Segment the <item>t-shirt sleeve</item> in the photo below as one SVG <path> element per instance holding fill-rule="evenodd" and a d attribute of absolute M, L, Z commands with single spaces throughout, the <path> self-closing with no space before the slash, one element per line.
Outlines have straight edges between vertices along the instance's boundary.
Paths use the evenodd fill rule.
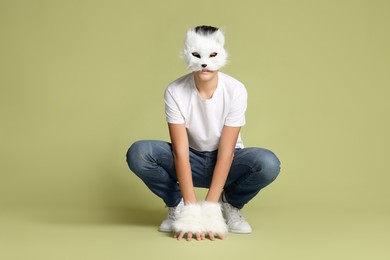
<path fill-rule="evenodd" d="M 225 125 L 227 126 L 236 127 L 240 127 L 246 124 L 245 115 L 245 114 L 247 106 L 247 92 L 244 86 L 238 92 L 233 98 L 231 107 L 225 121 Z"/>
<path fill-rule="evenodd" d="M 168 123 L 177 124 L 182 124 L 185 122 L 177 103 L 172 95 L 171 91 L 167 88 L 164 93 L 165 107 L 166 120 Z"/>

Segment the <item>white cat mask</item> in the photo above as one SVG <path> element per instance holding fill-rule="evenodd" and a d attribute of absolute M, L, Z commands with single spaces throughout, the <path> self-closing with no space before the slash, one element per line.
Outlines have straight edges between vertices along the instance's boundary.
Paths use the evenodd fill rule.
<path fill-rule="evenodd" d="M 204 33 L 200 31 L 196 32 L 194 28 L 188 30 L 186 35 L 185 42 L 184 50 L 182 55 L 186 63 L 189 70 L 194 71 L 199 71 L 203 69 L 213 71 L 218 70 L 226 64 L 227 60 L 227 53 L 224 47 L 225 38 L 223 33 L 220 29 L 212 33 Z"/>

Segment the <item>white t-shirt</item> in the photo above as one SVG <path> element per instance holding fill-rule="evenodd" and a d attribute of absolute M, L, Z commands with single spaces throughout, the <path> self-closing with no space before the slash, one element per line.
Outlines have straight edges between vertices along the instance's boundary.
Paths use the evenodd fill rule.
<path fill-rule="evenodd" d="M 218 72 L 218 85 L 211 99 L 202 99 L 195 85 L 194 77 L 192 73 L 183 76 L 168 85 L 165 91 L 165 110 L 167 122 L 173 124 L 184 124 L 186 128 L 190 147 L 199 151 L 212 151 L 217 150 L 222 130 L 224 126 L 239 127 L 245 125 L 245 113 L 247 106 L 247 92 L 244 85 L 237 80 L 221 72 Z M 244 148 L 240 134 L 236 144 L 236 148 Z"/>

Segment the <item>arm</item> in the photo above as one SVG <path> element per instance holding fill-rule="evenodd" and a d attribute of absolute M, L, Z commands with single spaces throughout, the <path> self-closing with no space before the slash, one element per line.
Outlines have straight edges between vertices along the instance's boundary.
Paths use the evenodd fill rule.
<path fill-rule="evenodd" d="M 185 204 L 193 204 L 197 203 L 195 191 L 193 185 L 191 169 L 189 159 L 189 147 L 187 133 L 184 124 L 169 124 L 168 125 L 173 151 L 174 160 L 176 169 L 176 172 L 181 190 L 181 191 Z"/>
<path fill-rule="evenodd" d="M 188 229 L 188 221 L 194 221 L 191 225 L 195 225 L 198 230 L 197 224 L 200 224 L 200 219 L 196 219 L 196 215 L 200 214 L 199 209 L 196 205 L 197 201 L 192 179 L 192 175 L 191 168 L 189 160 L 189 147 L 187 133 L 184 124 L 170 124 L 169 122 L 168 126 L 173 150 L 174 162 L 175 164 L 176 172 L 180 187 L 184 202 L 187 206 L 189 211 L 186 212 L 188 220 L 183 222 Z M 178 230 L 174 232 L 174 238 L 180 240 L 184 237 L 185 233 L 181 228 L 185 228 L 178 223 Z M 197 232 L 193 235 L 196 235 L 196 239 L 199 240 L 204 239 L 204 234 Z M 187 240 L 192 240 L 192 232 L 187 232 Z M 182 214 L 184 210 L 183 208 Z M 191 215 L 195 214 L 195 216 Z"/>
<path fill-rule="evenodd" d="M 231 165 L 233 159 L 235 146 L 240 132 L 240 127 L 234 127 L 224 126 L 221 136 L 218 149 L 218 155 L 216 165 L 214 171 L 212 181 L 208 193 L 206 197 L 206 201 L 213 202 L 218 202 L 220 196 L 223 190 Z"/>

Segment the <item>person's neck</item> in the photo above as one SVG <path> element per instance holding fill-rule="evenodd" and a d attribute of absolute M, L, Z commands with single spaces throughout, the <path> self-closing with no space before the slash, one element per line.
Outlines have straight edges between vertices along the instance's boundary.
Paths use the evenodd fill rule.
<path fill-rule="evenodd" d="M 200 78 L 196 77 L 195 78 L 195 84 L 199 94 L 203 99 L 211 99 L 218 85 L 218 74 L 216 74 L 215 77 L 213 77 L 208 80 L 201 80 Z"/>

